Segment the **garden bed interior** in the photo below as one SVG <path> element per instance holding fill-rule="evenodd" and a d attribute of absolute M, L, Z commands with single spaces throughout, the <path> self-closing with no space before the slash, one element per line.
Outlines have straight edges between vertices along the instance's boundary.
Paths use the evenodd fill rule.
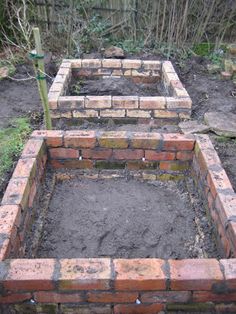
<path fill-rule="evenodd" d="M 163 310 L 230 310 L 234 307 L 236 283 L 235 237 L 236 228 L 235 215 L 236 195 L 208 136 L 187 136 L 175 134 L 79 131 L 34 131 L 23 151 L 4 195 L 0 209 L 0 257 L 1 309 L 6 310 L 12 307 L 18 314 L 30 307 L 30 312 L 59 313 L 156 313 Z M 46 236 L 41 237 L 36 229 L 43 230 L 43 221 L 39 216 L 44 212 Z M 56 233 L 61 227 L 66 228 L 61 237 Z M 30 238 L 31 232 L 35 238 Z"/>
<path fill-rule="evenodd" d="M 56 77 L 49 91 L 49 103 L 51 116 L 55 125 L 58 121 L 62 120 L 68 125 L 76 125 L 86 120 L 93 122 L 102 122 L 111 119 L 116 123 L 148 123 L 153 119 L 157 126 L 166 123 L 176 123 L 181 119 L 190 119 L 192 102 L 186 90 L 182 84 L 170 61 L 147 60 L 133 59 L 76 59 L 74 60 L 64 60 L 61 65 Z"/>

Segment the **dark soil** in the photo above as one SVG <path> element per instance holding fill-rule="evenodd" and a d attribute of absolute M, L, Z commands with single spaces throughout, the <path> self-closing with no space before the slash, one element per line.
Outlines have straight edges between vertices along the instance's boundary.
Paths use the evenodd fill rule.
<path fill-rule="evenodd" d="M 163 96 L 168 95 L 162 83 L 151 84 L 147 84 L 135 83 L 130 79 L 123 77 L 119 78 L 104 78 L 85 80 L 77 81 L 79 80 L 72 80 L 69 92 L 69 95 L 100 95 L 125 96 L 129 96 L 133 95 L 138 96 Z"/>
<path fill-rule="evenodd" d="M 189 197 L 185 182 L 161 182 L 157 181 L 143 182 L 132 179 L 121 178 L 117 179 L 88 179 L 77 176 L 75 178 L 57 183 L 51 199 L 43 230 L 41 243 L 36 256 L 44 258 L 61 257 L 59 258 L 91 257 L 142 258 L 148 257 L 171 258 L 216 257 L 218 256 L 211 233 L 211 229 L 205 215 L 202 204 L 196 197 Z M 203 230 L 205 235 L 199 234 L 198 230 Z M 198 220 L 202 221 L 200 226 Z"/>

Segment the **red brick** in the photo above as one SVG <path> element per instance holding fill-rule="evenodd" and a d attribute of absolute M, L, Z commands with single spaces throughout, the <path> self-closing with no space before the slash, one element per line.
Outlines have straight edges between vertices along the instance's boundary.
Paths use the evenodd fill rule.
<path fill-rule="evenodd" d="M 121 65 L 121 60 L 119 59 L 103 59 L 102 62 L 102 67 L 109 68 L 121 68 L 122 64 Z"/>
<path fill-rule="evenodd" d="M 88 159 L 83 160 L 75 159 L 71 159 L 69 160 L 63 160 L 65 161 L 59 160 L 51 160 L 50 163 L 51 164 L 53 168 L 58 169 L 64 168 L 75 169 L 89 169 L 93 168 L 93 161 Z"/>
<path fill-rule="evenodd" d="M 65 133 L 65 137 L 64 139 L 65 143 L 65 147 L 87 148 L 94 148 L 96 144 L 96 136 L 95 131 L 68 131 Z"/>
<path fill-rule="evenodd" d="M 37 185 L 35 179 L 31 184 L 29 196 L 28 206 L 31 207 L 33 206 L 34 199 L 36 195 L 37 191 Z"/>
<path fill-rule="evenodd" d="M 183 260 L 169 260 L 170 270 L 171 286 L 171 290 L 212 290 L 213 285 L 223 282 L 223 277 L 222 273 L 220 269 L 219 262 L 215 259 L 187 259 Z"/>
<path fill-rule="evenodd" d="M 226 280 L 226 284 L 229 289 L 236 289 L 236 259 L 230 258 L 232 259 L 224 259 L 220 260 L 220 264 L 223 266 L 225 278 Z"/>
<path fill-rule="evenodd" d="M 14 259 L 16 260 L 11 260 L 10 265 L 7 276 L 3 284 L 5 289 L 12 291 L 21 291 L 25 290 L 27 291 L 50 290 L 54 289 L 53 277 L 55 264 L 55 259 Z"/>
<path fill-rule="evenodd" d="M 144 151 L 140 149 L 114 149 L 113 152 L 113 158 L 119 160 L 138 160 L 143 158 L 144 156 Z"/>
<path fill-rule="evenodd" d="M 156 292 L 151 292 L 141 293 L 141 301 L 144 303 L 186 303 L 190 301 L 191 299 L 191 292 L 189 291 L 160 291 Z"/>
<path fill-rule="evenodd" d="M 129 259 L 131 260 L 123 259 L 114 259 L 114 265 L 116 274 L 115 287 L 116 290 L 164 290 L 166 287 L 166 279 L 165 275 L 163 271 L 164 261 L 159 259 Z"/>
<path fill-rule="evenodd" d="M 191 100 L 189 97 L 184 98 L 170 97 L 166 97 L 167 107 L 167 109 L 191 109 L 192 105 L 192 101 Z"/>
<path fill-rule="evenodd" d="M 231 248 L 234 258 L 236 255 L 236 222 L 232 221 L 230 221 L 227 226 L 226 232 L 227 234 L 227 239 L 228 237 L 231 243 Z"/>
<path fill-rule="evenodd" d="M 99 144 L 101 147 L 110 148 L 127 148 L 128 146 L 128 136 L 126 132 L 125 131 L 121 131 L 117 132 L 109 131 L 111 132 L 105 132 L 100 135 L 98 139 Z"/>
<path fill-rule="evenodd" d="M 82 149 L 82 150 L 81 154 L 83 158 L 88 159 L 109 159 L 111 157 L 112 153 L 112 149 L 105 149 L 99 148 L 97 149 Z"/>
<path fill-rule="evenodd" d="M 193 158 L 193 152 L 189 152 L 181 151 L 182 152 L 177 152 L 176 158 L 179 160 L 188 161 L 188 160 L 192 160 Z"/>
<path fill-rule="evenodd" d="M 214 198 L 215 198 L 218 192 L 225 190 L 231 190 L 232 193 L 233 191 L 233 189 L 228 177 L 224 169 L 221 167 L 222 168 L 216 171 L 212 170 L 209 170 L 208 172 L 207 179 L 207 183 Z"/>
<path fill-rule="evenodd" d="M 231 217 L 236 217 L 236 197 L 235 193 L 230 193 L 232 194 L 227 193 L 227 194 L 219 192 L 216 197 L 215 202 L 215 207 L 218 213 L 221 220 L 222 225 L 224 225 L 229 221 Z"/>
<path fill-rule="evenodd" d="M 164 150 L 168 150 L 175 151 L 175 150 L 180 151 L 193 150 L 195 142 L 194 138 L 191 136 L 187 136 L 176 134 L 163 134 L 163 139 L 164 143 L 163 144 L 163 148 Z"/>
<path fill-rule="evenodd" d="M 112 107 L 115 109 L 137 109 L 138 107 L 138 96 L 113 96 L 112 99 Z"/>
<path fill-rule="evenodd" d="M 159 144 L 161 139 L 161 135 L 157 133 L 150 133 L 138 132 L 134 132 L 136 133 L 132 133 L 131 142 L 131 147 L 134 148 L 151 149 L 155 149 L 157 148 Z"/>
<path fill-rule="evenodd" d="M 185 162 L 179 161 L 161 161 L 159 165 L 160 170 L 166 170 L 177 171 L 181 171 L 185 170 L 189 168 L 189 164 L 186 160 Z"/>
<path fill-rule="evenodd" d="M 144 69 L 153 70 L 160 70 L 161 68 L 161 62 L 156 60 L 143 60 L 142 63 L 143 63 L 143 67 Z"/>
<path fill-rule="evenodd" d="M 15 205 L 3 205 L 5 206 L 0 206 L 0 234 L 6 234 L 12 241 L 14 237 L 15 239 L 16 233 L 16 228 L 19 227 L 21 218 L 21 210 L 19 206 Z M 14 234 L 15 232 L 15 236 L 13 236 Z"/>
<path fill-rule="evenodd" d="M 101 59 L 83 59 L 81 60 L 82 62 L 82 67 L 85 68 L 100 68 L 101 66 Z"/>
<path fill-rule="evenodd" d="M 18 293 L 16 294 L 9 294 L 4 296 L 0 296 L 0 304 L 2 304 L 17 303 L 25 301 L 30 300 L 32 296 L 31 295 L 30 293 L 24 293 L 20 294 Z"/>
<path fill-rule="evenodd" d="M 111 96 L 86 96 L 85 101 L 85 108 L 89 108 L 96 109 L 100 108 L 104 109 L 105 108 L 111 108 Z"/>
<path fill-rule="evenodd" d="M 124 305 L 115 305 L 114 308 L 114 314 L 153 314 L 157 314 L 162 310 L 164 309 L 164 305 L 162 304 L 156 304 L 146 305 L 142 304 L 138 305 L 134 304 L 126 304 L 128 305 L 122 304 Z"/>
<path fill-rule="evenodd" d="M 79 151 L 75 149 L 69 148 L 53 148 L 49 149 L 50 158 L 57 159 L 67 159 L 78 158 L 79 156 Z"/>
<path fill-rule="evenodd" d="M 216 313 L 219 314 L 225 313 L 226 314 L 232 313 L 235 314 L 236 312 L 236 304 L 234 303 L 230 303 L 232 304 L 217 304 L 215 305 Z"/>
<path fill-rule="evenodd" d="M 123 61 L 122 59 L 122 64 L 123 68 L 128 69 L 137 69 L 141 67 L 141 60 L 139 59 L 124 59 Z"/>
<path fill-rule="evenodd" d="M 143 109 L 165 109 L 166 103 L 166 97 L 161 97 L 159 96 L 155 97 L 151 96 L 153 97 L 140 97 L 140 108 Z"/>
<path fill-rule="evenodd" d="M 42 138 L 46 140 L 46 142 L 47 146 L 52 147 L 58 147 L 63 145 L 63 137 L 64 131 L 56 130 L 37 130 L 33 132 L 31 136 L 32 137 Z"/>
<path fill-rule="evenodd" d="M 21 157 L 24 158 L 34 158 L 38 157 L 38 156 L 44 147 L 44 140 L 42 139 L 29 139 L 26 144 L 23 150 Z"/>
<path fill-rule="evenodd" d="M 175 153 L 171 152 L 159 152 L 152 150 L 145 150 L 145 159 L 148 160 L 174 160 L 175 158 Z"/>
<path fill-rule="evenodd" d="M 95 293 L 91 292 L 88 292 L 87 298 L 88 296 L 88 302 L 101 303 L 134 303 L 135 301 L 138 297 L 138 293 L 136 292 L 99 292 Z"/>
<path fill-rule="evenodd" d="M 36 158 L 27 158 L 25 159 L 19 159 L 15 169 L 13 173 L 12 177 L 16 178 L 23 177 L 30 177 L 35 176 L 36 172 Z"/>
<path fill-rule="evenodd" d="M 9 183 L 6 190 L 2 200 L 2 205 L 20 205 L 24 209 L 26 208 L 28 204 L 29 190 L 29 182 L 28 178 L 12 178 L 9 182 Z"/>
<path fill-rule="evenodd" d="M 41 291 L 34 293 L 35 302 L 44 303 L 77 303 L 85 301 L 84 296 L 82 293 L 74 293 L 68 294 L 64 293 L 60 293 L 52 291 L 53 292 L 45 291 Z"/>
<path fill-rule="evenodd" d="M 236 292 L 228 292 L 224 294 L 223 293 L 219 294 L 215 294 L 209 291 L 194 291 L 193 294 L 193 302 L 197 302 L 201 303 L 208 302 L 228 302 L 235 301 L 236 299 Z"/>
<path fill-rule="evenodd" d="M 110 259 L 89 258 L 91 259 L 63 259 L 60 261 L 61 267 L 59 283 L 59 289 L 62 290 L 93 290 L 91 289 L 110 290 L 111 271 L 110 264 Z"/>
<path fill-rule="evenodd" d="M 0 235 L 1 244 L 0 245 L 0 261 L 4 260 L 9 257 L 9 256 L 11 249 L 10 240 L 7 236 L 6 234 L 1 234 L 3 235 Z"/>

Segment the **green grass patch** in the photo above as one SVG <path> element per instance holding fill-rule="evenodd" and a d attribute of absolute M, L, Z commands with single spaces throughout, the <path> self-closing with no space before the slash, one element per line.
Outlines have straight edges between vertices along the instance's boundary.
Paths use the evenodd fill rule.
<path fill-rule="evenodd" d="M 31 132 L 31 128 L 30 123 L 28 118 L 18 118 L 11 121 L 10 127 L 2 129 L 0 129 L 0 178 L 12 167 L 14 161 L 20 154 L 23 148 L 25 142 Z"/>

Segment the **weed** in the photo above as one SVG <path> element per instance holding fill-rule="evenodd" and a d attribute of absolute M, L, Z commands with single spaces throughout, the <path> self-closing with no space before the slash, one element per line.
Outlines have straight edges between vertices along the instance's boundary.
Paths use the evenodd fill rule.
<path fill-rule="evenodd" d="M 6 128 L 0 130 L 0 178 L 12 167 L 13 163 L 22 151 L 25 141 L 30 133 L 31 129 L 28 118 L 19 118 L 12 120 L 10 126 Z"/>

